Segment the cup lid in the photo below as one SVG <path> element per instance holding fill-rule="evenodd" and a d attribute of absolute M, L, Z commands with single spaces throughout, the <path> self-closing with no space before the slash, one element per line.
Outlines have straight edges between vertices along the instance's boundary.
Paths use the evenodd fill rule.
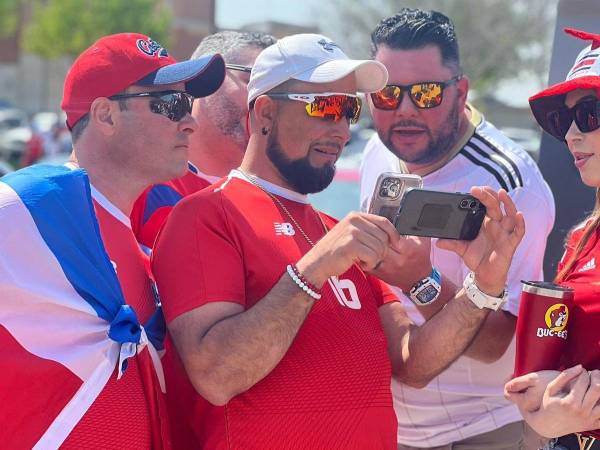
<path fill-rule="evenodd" d="M 522 291 L 527 293 L 550 297 L 561 299 L 571 295 L 573 293 L 573 289 L 569 287 L 563 286 L 552 282 L 540 281 L 522 281 L 523 284 Z"/>

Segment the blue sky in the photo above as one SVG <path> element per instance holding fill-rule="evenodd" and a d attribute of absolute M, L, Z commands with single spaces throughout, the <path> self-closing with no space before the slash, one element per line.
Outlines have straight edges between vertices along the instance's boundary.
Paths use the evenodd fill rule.
<path fill-rule="evenodd" d="M 315 22 L 312 16 L 314 8 L 317 4 L 327 0 L 304 0 L 300 1 L 270 0 L 216 0 L 216 18 L 217 26 L 221 28 L 237 28 L 244 25 L 263 21 L 272 20 L 300 25 L 311 25 Z"/>
<path fill-rule="evenodd" d="M 331 5 L 330 0 L 216 0 L 216 23 L 219 28 L 239 28 L 248 24 L 267 21 L 277 21 L 299 25 L 318 25 L 315 14 L 322 5 Z M 504 81 L 498 88 L 497 97 L 510 105 L 523 107 L 527 106 L 527 99 L 531 93 L 542 88 L 537 81 L 527 77 Z"/>

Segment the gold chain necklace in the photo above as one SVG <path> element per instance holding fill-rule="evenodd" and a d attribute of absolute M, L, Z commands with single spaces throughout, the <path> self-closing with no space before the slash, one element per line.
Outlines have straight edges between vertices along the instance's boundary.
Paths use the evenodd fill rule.
<path fill-rule="evenodd" d="M 300 232 L 307 242 L 314 248 L 314 243 L 308 236 L 300 225 L 295 219 L 284 204 L 274 195 L 258 184 L 256 177 L 251 175 L 247 174 L 238 168 L 237 171 L 241 173 L 246 179 L 259 189 L 268 195 L 285 214 L 293 223 Z M 328 230 L 321 217 L 319 213 L 313 209 L 326 234 Z"/>

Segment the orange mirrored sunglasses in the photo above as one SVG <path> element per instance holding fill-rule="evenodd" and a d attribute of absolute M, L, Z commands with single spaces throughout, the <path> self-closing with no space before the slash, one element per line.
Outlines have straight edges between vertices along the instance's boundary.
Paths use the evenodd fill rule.
<path fill-rule="evenodd" d="M 309 116 L 337 122 L 344 117 L 352 124 L 357 123 L 359 118 L 362 104 L 360 98 L 353 94 L 337 93 L 300 94 L 294 93 L 269 93 L 268 96 L 270 97 L 303 102 L 307 103 L 305 110 Z"/>
<path fill-rule="evenodd" d="M 462 75 L 458 75 L 447 81 L 425 81 L 416 83 L 409 85 L 395 85 L 391 84 L 387 85 L 381 90 L 371 94 L 371 99 L 375 108 L 383 110 L 395 110 L 400 106 L 404 92 L 408 92 L 411 100 L 414 105 L 421 109 L 427 109 L 437 107 L 442 103 L 443 97 L 443 92 L 446 87 L 456 84 L 462 77 Z"/>

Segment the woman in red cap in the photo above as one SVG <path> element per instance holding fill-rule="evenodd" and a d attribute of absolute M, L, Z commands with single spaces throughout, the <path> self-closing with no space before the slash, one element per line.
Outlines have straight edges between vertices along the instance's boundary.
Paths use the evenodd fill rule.
<path fill-rule="evenodd" d="M 530 105 L 535 118 L 543 129 L 554 137 L 566 143 L 585 184 L 596 188 L 596 204 L 590 216 L 572 230 L 567 240 L 566 251 L 560 263 L 555 282 L 575 288 L 575 306 L 572 311 L 565 365 L 570 368 L 562 372 L 554 371 L 535 372 L 511 380 L 505 387 L 505 395 L 517 404 L 526 421 L 541 435 L 553 438 L 547 448 L 585 450 L 600 449 L 600 370 L 600 340 L 600 35 L 566 28 L 567 33 L 592 43 L 579 54 L 565 81 L 550 87 L 530 98 Z"/>

